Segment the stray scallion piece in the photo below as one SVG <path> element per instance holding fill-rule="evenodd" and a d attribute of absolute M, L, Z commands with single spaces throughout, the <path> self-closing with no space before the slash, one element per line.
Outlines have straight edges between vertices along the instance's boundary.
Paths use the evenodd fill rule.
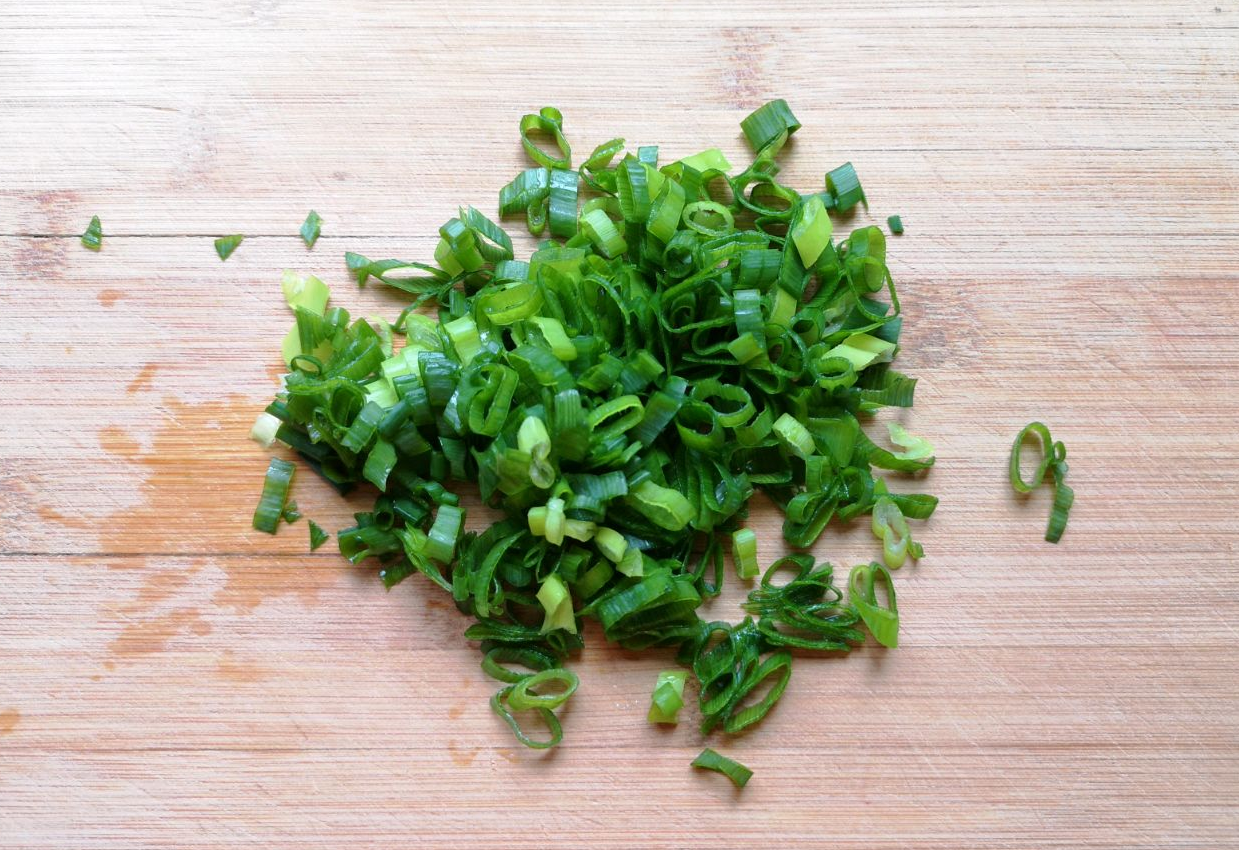
<path fill-rule="evenodd" d="M 847 162 L 826 174 L 826 188 L 833 199 L 835 209 L 842 212 L 852 208 L 859 202 L 865 202 L 865 196 L 859 180 L 851 162 Z"/>
<path fill-rule="evenodd" d="M 1012 487 L 1019 493 L 1026 495 L 1042 483 L 1048 470 L 1052 474 L 1054 489 L 1053 503 L 1045 537 L 1048 542 L 1058 543 L 1065 529 L 1070 509 L 1074 501 L 1074 491 L 1064 482 L 1068 469 L 1065 445 L 1060 441 L 1053 441 L 1048 428 L 1040 422 L 1033 422 L 1023 428 L 1016 437 L 1012 447 L 1009 464 L 1009 476 Z M 1035 470 L 1032 481 L 1024 481 L 1020 468 L 1022 447 L 1029 435 L 1035 436 L 1039 441 L 1043 457 Z"/>
<path fill-rule="evenodd" d="M 321 230 L 321 219 L 317 211 L 311 210 L 308 214 L 300 229 L 300 234 L 307 247 L 312 248 L 319 237 Z"/>
<path fill-rule="evenodd" d="M 888 227 L 891 233 L 897 235 L 902 234 L 904 230 L 903 224 L 900 215 L 892 215 L 887 218 Z"/>
<path fill-rule="evenodd" d="M 214 239 L 214 246 L 217 254 L 221 260 L 226 260 L 233 254 L 245 237 L 241 234 L 234 234 Z"/>
<path fill-rule="evenodd" d="M 289 500 L 284 509 L 281 517 L 283 521 L 290 524 L 303 517 L 299 510 L 297 504 L 294 500 Z"/>
<path fill-rule="evenodd" d="M 693 761 L 691 765 L 696 768 L 717 772 L 722 774 L 732 781 L 737 788 L 744 788 L 753 774 L 752 770 L 740 763 L 722 755 L 710 748 L 705 748 Z"/>
<path fill-rule="evenodd" d="M 308 520 L 310 548 L 313 551 L 320 547 L 331 536 L 312 520 Z"/>
<path fill-rule="evenodd" d="M 269 448 L 274 444 L 278 431 L 282 424 L 280 419 L 268 413 L 264 412 L 258 416 L 250 432 L 250 438 L 265 448 Z"/>
<path fill-rule="evenodd" d="M 253 527 L 258 530 L 274 534 L 285 509 L 285 504 L 295 469 L 295 464 L 278 458 L 272 458 L 265 477 L 263 489 L 258 505 L 253 517 Z"/>
<path fill-rule="evenodd" d="M 81 242 L 84 247 L 94 251 L 100 251 L 103 236 L 100 218 L 97 215 L 92 217 L 85 232 L 81 236 Z"/>
<path fill-rule="evenodd" d="M 540 749 L 562 740 L 558 709 L 579 684 L 567 668 L 592 618 L 607 640 L 631 650 L 674 646 L 682 670 L 662 672 L 651 697 L 650 722 L 675 722 L 691 672 L 702 732 L 738 733 L 767 717 L 791 681 L 793 652 L 847 651 L 865 640 L 864 626 L 891 643 L 898 626 L 873 589 L 890 575 L 880 564 L 843 587 L 832 565 L 801 554 L 781 559 L 760 573 L 755 531 L 742 527 L 751 497 L 760 490 L 784 513 L 782 536 L 795 548 L 811 548 L 831 522 L 871 521 L 892 566 L 917 553 L 908 521 L 930 517 L 938 500 L 927 494 L 890 492 L 899 474 L 925 471 L 935 462 L 931 445 L 894 428 L 891 447 L 866 433 L 882 407 L 912 407 L 916 380 L 894 370 L 903 321 L 882 230 L 868 225 L 840 233 L 835 215 L 865 198 L 850 163 L 830 173 L 825 191 L 800 192 L 778 181 L 777 156 L 800 124 L 784 101 L 772 101 L 743 120 L 743 132 L 755 150 L 752 162 L 735 169 L 717 147 L 679 157 L 651 144 L 626 151 L 623 139 L 605 141 L 575 168 L 561 113 L 551 106 L 521 117 L 518 136 L 531 165 L 499 191 L 499 212 L 551 237 L 520 259 L 505 229 L 472 206 L 446 212 L 430 263 L 373 259 L 349 251 L 344 262 L 360 286 L 375 280 L 406 295 L 407 307 L 392 321 L 353 317 L 315 277 L 286 272 L 282 289 L 294 320 L 282 347 L 289 374 L 252 433 L 262 443 L 282 442 L 336 489 L 366 488 L 374 502 L 335 536 L 342 555 L 354 563 L 373 562 L 386 588 L 419 573 L 473 620 L 464 635 L 481 646 L 484 672 L 503 683 L 490 705 L 521 743 Z M 701 606 L 723 589 L 729 539 L 738 578 L 752 582 L 740 623 L 704 620 Z M 484 528 L 466 531 L 463 488 L 473 489 L 497 517 Z M 272 531 L 284 508 L 282 495 L 267 514 Z"/>
<path fill-rule="evenodd" d="M 665 670 L 659 673 L 651 698 L 651 704 L 647 717 L 649 723 L 666 724 L 678 724 L 678 714 L 684 703 L 683 694 L 686 681 L 686 670 Z"/>
<path fill-rule="evenodd" d="M 776 99 L 765 104 L 741 121 L 741 128 L 745 136 L 755 151 L 760 152 L 782 135 L 790 136 L 802 126 L 792 113 L 786 101 L 782 99 Z"/>

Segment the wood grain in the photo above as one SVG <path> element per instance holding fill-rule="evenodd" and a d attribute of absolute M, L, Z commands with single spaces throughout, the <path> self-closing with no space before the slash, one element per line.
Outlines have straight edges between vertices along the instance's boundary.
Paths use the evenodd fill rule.
<path fill-rule="evenodd" d="M 727 847 L 769 842 L 788 847 L 1215 848 L 1239 844 L 1239 652 L 1236 648 L 1239 534 L 1239 10 L 1232 2 L 1008 3 L 629 3 L 615 8 L 548 1 L 518 13 L 508 4 L 222 0 L 216 3 L 56 2 L 0 6 L 0 646 L 0 848 Z M 427 258 L 437 226 L 462 200 L 486 208 L 522 161 L 514 126 L 524 110 L 556 103 L 578 151 L 618 134 L 678 157 L 714 143 L 743 160 L 738 119 L 769 97 L 787 96 L 803 121 L 784 174 L 801 186 L 848 158 L 857 165 L 877 219 L 900 212 L 908 230 L 891 248 L 907 316 L 903 367 L 923 380 L 910 423 L 940 448 L 927 488 L 942 496 L 942 509 L 920 532 L 928 557 L 897 576 L 905 630 L 899 650 L 799 661 L 785 700 L 757 732 L 714 744 L 757 771 L 743 794 L 686 766 L 703 744 L 690 722 L 671 732 L 649 728 L 642 715 L 663 655 L 613 651 L 590 633 L 561 749 L 543 756 L 520 749 L 486 707 L 489 690 L 457 614 L 416 581 L 389 592 L 327 550 L 308 555 L 303 524 L 270 538 L 247 527 L 265 463 L 245 432 L 279 375 L 278 341 L 288 322 L 277 287 L 283 267 L 320 273 L 350 309 L 394 313 L 398 299 L 348 285 L 340 253 Z M 1019 426 L 1041 417 L 1069 447 L 1077 505 L 1061 546 L 1041 542 L 1049 493 L 1018 501 L 1005 486 L 1005 452 Z M 302 476 L 294 493 L 306 514 L 337 528 L 357 506 Z M 874 543 L 860 527 L 829 531 L 817 552 L 841 564 L 870 559 Z M 755 513 L 765 559 L 779 554 L 778 517 L 766 506 Z M 324 216 L 324 238 L 308 253 L 295 231 L 311 206 Z M 90 254 L 76 240 L 93 213 L 104 222 L 104 251 Z M 249 236 L 227 264 L 214 257 L 211 238 L 240 230 Z M 737 593 L 713 606 L 731 616 Z"/>

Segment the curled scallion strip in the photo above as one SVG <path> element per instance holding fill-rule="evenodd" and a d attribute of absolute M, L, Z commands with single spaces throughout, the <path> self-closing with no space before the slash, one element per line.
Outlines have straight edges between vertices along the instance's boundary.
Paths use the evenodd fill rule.
<path fill-rule="evenodd" d="M 529 114 L 522 117 L 520 123 L 520 132 L 522 144 L 529 156 L 542 166 L 549 169 L 566 169 L 570 167 L 571 159 L 571 148 L 562 131 L 563 117 L 559 110 L 553 107 L 544 107 L 537 115 Z M 551 136 L 561 156 L 554 157 L 544 152 L 532 139 L 534 132 Z"/>
<path fill-rule="evenodd" d="M 849 602 L 856 610 L 870 632 L 879 643 L 890 648 L 896 648 L 898 641 L 899 619 L 893 582 L 886 567 L 875 562 L 867 565 L 859 565 L 853 568 L 849 576 Z M 876 600 L 875 579 L 881 579 L 888 595 L 888 607 L 881 607 Z"/>
<path fill-rule="evenodd" d="M 508 704 L 512 710 L 518 711 L 533 708 L 554 709 L 566 702 L 576 690 L 579 684 L 579 678 L 572 671 L 562 668 L 553 668 L 535 673 L 518 681 L 508 696 Z M 549 694 L 542 694 L 532 690 L 554 682 L 561 688 L 557 691 Z"/>
<path fill-rule="evenodd" d="M 1048 428 L 1040 422 L 1032 422 L 1021 430 L 1013 443 L 1009 464 L 1009 478 L 1012 486 L 1018 493 L 1027 494 L 1043 482 L 1047 471 L 1052 474 L 1054 487 L 1053 503 L 1045 537 L 1046 541 L 1058 543 L 1065 529 L 1070 509 L 1074 501 L 1074 491 L 1064 482 L 1068 470 L 1065 445 L 1060 441 L 1053 441 Z M 1022 446 L 1030 434 L 1039 439 L 1042 456 L 1031 481 L 1024 481 L 1020 468 Z"/>
<path fill-rule="evenodd" d="M 490 648 L 485 654 L 481 665 L 484 673 L 493 678 L 509 684 L 515 684 L 536 674 L 557 667 L 559 663 L 553 654 L 535 646 L 498 645 Z M 529 668 L 530 672 L 520 672 L 504 665 L 509 664 L 516 664 Z"/>
<path fill-rule="evenodd" d="M 531 738 L 522 728 L 520 722 L 513 714 L 514 709 L 509 705 L 509 699 L 518 684 L 505 686 L 495 693 L 490 702 L 492 711 L 506 723 L 520 743 L 532 749 L 547 749 L 560 744 L 563 736 L 562 727 L 554 712 L 546 708 L 536 708 L 530 709 L 537 713 L 546 727 L 549 736 L 542 740 Z"/>

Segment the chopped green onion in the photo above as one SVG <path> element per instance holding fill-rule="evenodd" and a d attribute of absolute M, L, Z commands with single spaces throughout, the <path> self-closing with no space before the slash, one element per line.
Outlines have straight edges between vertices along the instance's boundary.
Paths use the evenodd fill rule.
<path fill-rule="evenodd" d="M 826 188 L 833 200 L 835 209 L 842 212 L 851 209 L 859 202 L 865 202 L 865 195 L 851 162 L 845 162 L 844 164 L 826 174 L 825 182 Z"/>
<path fill-rule="evenodd" d="M 746 581 L 756 577 L 759 573 L 759 568 L 757 560 L 757 551 L 756 534 L 751 529 L 745 528 L 733 532 L 733 557 L 738 578 Z"/>
<path fill-rule="evenodd" d="M 826 352 L 825 358 L 845 358 L 857 372 L 876 363 L 891 362 L 897 347 L 895 343 L 864 333 L 858 333 L 850 336 L 843 342 Z"/>
<path fill-rule="evenodd" d="M 514 710 L 524 710 L 538 708 L 550 710 L 563 705 L 579 686 L 579 678 L 571 671 L 561 668 L 553 668 L 548 670 L 544 670 L 519 680 L 508 696 L 508 704 Z M 560 691 L 547 695 L 543 695 L 531 690 L 549 683 L 555 683 L 561 686 Z"/>
<path fill-rule="evenodd" d="M 868 565 L 859 565 L 853 568 L 849 576 L 849 601 L 873 636 L 882 645 L 891 648 L 897 647 L 899 622 L 894 586 L 890 574 L 885 566 L 875 562 Z M 883 608 L 876 602 L 875 577 L 880 577 L 885 586 L 889 602 L 887 607 Z"/>
<path fill-rule="evenodd" d="M 486 651 L 481 667 L 486 674 L 505 683 L 514 684 L 530 677 L 534 673 L 557 668 L 557 660 L 554 655 L 542 649 L 531 646 L 497 645 Z M 533 672 L 523 673 L 502 665 L 507 663 L 515 663 L 528 668 Z"/>
<path fill-rule="evenodd" d="M 319 526 L 312 520 L 308 520 L 310 547 L 311 552 L 315 550 L 328 540 L 330 535 Z"/>
<path fill-rule="evenodd" d="M 746 138 L 755 151 L 760 152 L 784 133 L 789 136 L 802 126 L 794 116 L 785 100 L 777 99 L 767 102 L 741 121 L 741 128 Z"/>
<path fill-rule="evenodd" d="M 93 216 L 86 230 L 80 237 L 82 245 L 87 248 L 94 251 L 99 251 L 101 247 L 103 235 L 99 216 Z"/>
<path fill-rule="evenodd" d="M 321 230 L 321 219 L 318 213 L 311 209 L 300 229 L 300 234 L 307 247 L 312 248 L 319 237 Z"/>
<path fill-rule="evenodd" d="M 660 724 L 677 724 L 679 711 L 684 705 L 683 695 L 687 675 L 685 670 L 662 670 L 658 675 L 651 697 L 651 704 L 647 717 L 648 722 Z"/>
<path fill-rule="evenodd" d="M 790 414 L 784 413 L 774 423 L 773 432 L 787 449 L 797 456 L 803 459 L 808 458 L 815 450 L 815 445 L 811 434 L 805 426 L 799 422 Z"/>
<path fill-rule="evenodd" d="M 630 547 L 625 550 L 623 555 L 616 564 L 616 571 L 625 576 L 636 578 L 642 577 L 645 573 L 645 557 L 641 551 L 634 547 Z"/>
<path fill-rule="evenodd" d="M 572 606 L 571 596 L 564 582 L 557 575 L 551 575 L 542 584 L 536 596 L 546 613 L 541 631 L 545 633 L 557 629 L 562 629 L 575 634 L 577 629 Z"/>
<path fill-rule="evenodd" d="M 935 462 L 930 444 L 892 425 L 890 450 L 866 433 L 880 406 L 912 406 L 916 380 L 893 370 L 903 321 L 882 230 L 868 225 L 836 238 L 830 213 L 865 200 L 850 164 L 827 174 L 827 191 L 799 192 L 778 182 L 777 156 L 800 125 L 784 101 L 772 101 L 745 118 L 741 128 L 757 153 L 739 170 L 715 147 L 677 160 L 650 144 L 626 153 L 624 139 L 604 141 L 575 169 L 560 112 L 550 106 L 520 119 L 520 139 L 533 164 L 499 191 L 499 216 L 523 216 L 531 232 L 551 237 L 519 260 L 510 235 L 480 210 L 463 204 L 438 230 L 431 263 L 344 254 L 348 272 L 362 286 L 374 279 L 406 297 L 398 318 L 349 316 L 318 278 L 286 271 L 281 289 L 296 320 L 281 348 L 289 371 L 252 435 L 265 446 L 281 441 L 341 493 L 361 485 L 372 499 L 336 537 L 340 552 L 354 564 L 373 558 L 386 588 L 419 573 L 476 620 L 464 634 L 482 643 L 484 672 L 505 684 L 490 703 L 519 741 L 539 749 L 563 738 L 555 712 L 579 684 L 561 664 L 583 645 L 583 620 L 596 619 L 606 639 L 625 648 L 674 647 L 685 671 L 665 671 L 651 696 L 650 722 L 675 722 L 691 669 L 703 732 L 738 733 L 767 716 L 790 682 L 793 651 L 846 651 L 863 642 L 865 625 L 884 643 L 894 644 L 898 624 L 888 570 L 921 553 L 906 522 L 932 515 L 938 501 L 931 495 L 890 493 L 880 472 L 919 473 Z M 702 603 L 724 589 L 728 535 L 738 578 L 749 582 L 759 575 L 755 532 L 741 526 L 755 491 L 764 490 L 784 513 L 783 536 L 792 547 L 811 547 L 831 521 L 849 522 L 869 514 L 886 562 L 859 569 L 841 589 L 831 565 L 800 554 L 777 560 L 750 588 L 740 623 L 705 622 Z M 297 515 L 276 475 L 267 484 L 254 524 L 273 528 Z M 479 530 L 466 532 L 459 486 L 471 486 L 496 518 Z M 530 735 L 521 728 L 527 713 L 537 713 L 547 732 Z M 302 232 L 310 246 L 322 223 L 312 211 Z M 875 585 L 885 580 L 891 608 L 879 606 Z M 328 538 L 311 522 L 312 548 Z"/>
<path fill-rule="evenodd" d="M 902 234 L 904 230 L 903 224 L 900 215 L 892 215 L 887 218 L 888 227 L 891 233 L 897 235 Z"/>
<path fill-rule="evenodd" d="M 600 527 L 595 530 L 594 542 L 600 552 L 609 560 L 614 563 L 619 563 L 626 553 L 628 544 L 620 533 L 607 527 Z"/>
<path fill-rule="evenodd" d="M 893 453 L 894 457 L 903 459 L 920 460 L 928 459 L 934 457 L 934 449 L 931 443 L 926 439 L 912 435 L 896 422 L 888 422 L 887 427 L 891 441 L 901 447 L 903 451 Z"/>
<path fill-rule="evenodd" d="M 721 151 L 717 148 L 711 148 L 680 160 L 683 165 L 700 173 L 717 172 L 725 174 L 732 170 L 732 166 Z"/>
<path fill-rule="evenodd" d="M 320 316 L 325 313 L 330 294 L 329 289 L 323 281 L 313 275 L 300 275 L 290 270 L 285 270 L 282 279 L 282 290 L 289 308 L 295 312 L 300 307 Z"/>
<path fill-rule="evenodd" d="M 496 693 L 491 699 L 492 710 L 508 725 L 519 742 L 528 747 L 535 749 L 545 749 L 558 745 L 563 738 L 562 727 L 558 719 L 551 710 L 543 708 L 534 708 L 548 729 L 549 737 L 544 740 L 530 738 L 521 727 L 519 722 L 514 716 L 508 700 L 516 685 L 509 685 Z"/>
<path fill-rule="evenodd" d="M 395 446 L 379 437 L 375 442 L 368 455 L 363 470 L 363 477 L 381 490 L 387 490 L 387 480 L 397 461 Z"/>
<path fill-rule="evenodd" d="M 265 448 L 270 448 L 274 443 L 277 437 L 277 433 L 282 423 L 280 419 L 269 413 L 264 412 L 258 416 L 251 428 L 250 437 Z"/>
<path fill-rule="evenodd" d="M 270 462 L 266 474 L 262 493 L 256 510 L 253 517 L 253 528 L 273 535 L 282 516 L 296 466 L 290 462 L 274 457 Z"/>
<path fill-rule="evenodd" d="M 813 195 L 805 202 L 798 218 L 792 227 L 790 234 L 802 263 L 807 268 L 813 268 L 823 251 L 831 245 L 832 224 L 821 196 Z"/>
<path fill-rule="evenodd" d="M 897 503 L 889 496 L 879 496 L 872 510 L 872 531 L 875 537 L 883 541 L 883 555 L 886 566 L 891 570 L 901 568 L 909 554 L 915 561 L 923 556 L 923 549 L 912 540 L 908 524 Z"/>
<path fill-rule="evenodd" d="M 684 495 L 673 489 L 655 484 L 647 479 L 630 492 L 625 501 L 633 508 L 659 527 L 671 531 L 679 531 L 686 526 L 693 513 L 692 506 Z"/>
<path fill-rule="evenodd" d="M 218 238 L 214 240 L 214 245 L 216 252 L 221 260 L 227 260 L 242 242 L 245 236 L 239 234 L 235 234 Z"/>
<path fill-rule="evenodd" d="M 562 132 L 563 117 L 559 110 L 552 107 L 544 107 L 537 116 L 531 114 L 523 116 L 520 122 L 521 141 L 527 153 L 540 165 L 549 169 L 566 169 L 570 167 L 571 159 L 571 148 Z M 532 137 L 534 132 L 551 136 L 560 153 L 560 157 L 552 157 L 537 146 Z"/>
<path fill-rule="evenodd" d="M 577 206 L 579 175 L 574 171 L 552 167 L 550 175 L 549 204 L 548 211 L 551 236 L 566 238 L 574 236 L 577 231 Z M 619 246 L 622 242 L 616 231 L 614 238 L 608 233 L 598 235 L 600 240 L 619 252 L 624 249 Z"/>
<path fill-rule="evenodd" d="M 602 209 L 594 209 L 581 216 L 580 223 L 581 230 L 601 252 L 607 258 L 619 256 L 626 250 L 626 243 L 613 222 Z"/>
<path fill-rule="evenodd" d="M 440 506 L 433 524 L 428 533 L 428 539 L 425 546 L 425 553 L 428 558 L 443 563 L 450 563 L 463 526 L 464 510 L 456 506 L 444 504 Z"/>
<path fill-rule="evenodd" d="M 465 316 L 444 324 L 443 329 L 452 343 L 458 358 L 463 365 L 468 366 L 481 350 L 481 342 L 477 326 L 472 318 Z"/>
<path fill-rule="evenodd" d="M 1051 513 L 1045 537 L 1048 542 L 1058 543 L 1066 527 L 1070 509 L 1074 501 L 1074 491 L 1064 482 L 1068 469 L 1065 445 L 1060 441 L 1053 441 L 1048 428 L 1040 422 L 1033 422 L 1023 428 L 1016 437 L 1011 450 L 1009 465 L 1009 476 L 1012 487 L 1020 494 L 1029 493 L 1043 482 L 1047 470 L 1053 475 L 1054 494 Z M 1042 458 L 1031 481 L 1025 482 L 1020 469 L 1022 445 L 1030 434 L 1038 438 L 1042 453 Z"/>
<path fill-rule="evenodd" d="M 737 788 L 743 788 L 752 776 L 753 772 L 742 764 L 719 754 L 711 748 L 706 748 L 692 761 L 692 766 L 701 769 L 710 770 L 723 774 L 733 782 Z"/>

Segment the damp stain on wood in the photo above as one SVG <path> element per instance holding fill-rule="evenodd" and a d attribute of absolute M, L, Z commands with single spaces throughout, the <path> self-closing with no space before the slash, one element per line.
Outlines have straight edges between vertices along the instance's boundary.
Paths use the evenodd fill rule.
<path fill-rule="evenodd" d="M 150 387 L 159 368 L 157 364 L 153 363 L 148 363 L 142 367 L 134 379 L 129 382 L 126 386 L 125 391 L 127 395 L 133 395 Z"/>
<path fill-rule="evenodd" d="M 21 713 L 16 709 L 7 709 L 0 712 L 0 736 L 11 734 L 17 726 L 21 719 Z"/>
<path fill-rule="evenodd" d="M 448 741 L 447 748 L 450 757 L 454 764 L 464 767 L 471 765 L 476 758 L 480 750 L 478 747 L 462 747 L 455 741 Z"/>
<path fill-rule="evenodd" d="M 197 608 L 188 607 L 174 609 L 157 616 L 134 621 L 126 624 L 108 646 L 108 650 L 114 659 L 126 660 L 162 652 L 174 638 L 189 636 L 201 637 L 211 633 L 212 627 Z"/>
<path fill-rule="evenodd" d="M 125 297 L 125 291 L 114 289 L 104 289 L 99 292 L 97 296 L 98 301 L 104 308 L 112 308 L 120 300 Z"/>
<path fill-rule="evenodd" d="M 216 663 L 216 671 L 220 679 L 235 684 L 245 684 L 261 681 L 269 677 L 269 671 L 265 668 L 238 657 L 233 650 L 225 650 Z"/>
<path fill-rule="evenodd" d="M 251 490 L 260 493 L 264 463 L 261 449 L 248 439 L 249 429 L 261 405 L 239 395 L 231 395 L 218 401 L 196 404 L 166 397 L 152 412 L 148 420 L 157 425 L 149 434 L 147 449 L 113 425 L 100 430 L 100 444 L 116 458 L 135 464 L 141 474 L 135 482 L 142 503 L 114 514 L 99 525 L 99 547 L 105 551 L 186 554 L 226 547 L 225 551 L 249 551 L 252 547 L 253 533 L 250 527 L 251 506 L 232 496 Z"/>
<path fill-rule="evenodd" d="M 110 454 L 125 459 L 137 456 L 141 447 L 139 441 L 122 428 L 118 426 L 105 426 L 99 430 L 98 438 L 101 448 Z"/>

